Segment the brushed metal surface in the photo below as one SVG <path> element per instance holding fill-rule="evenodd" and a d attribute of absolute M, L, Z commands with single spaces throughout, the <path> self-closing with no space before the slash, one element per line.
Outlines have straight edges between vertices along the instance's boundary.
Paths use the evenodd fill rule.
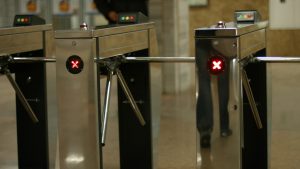
<path fill-rule="evenodd" d="M 12 34 L 4 35 L 0 36 L 0 53 L 12 54 L 17 53 L 18 53 L 43 49 L 43 33 L 42 31 L 38 31 L 36 32 L 29 32 L 17 34 Z"/>
<path fill-rule="evenodd" d="M 29 26 L 13 27 L 0 28 L 0 36 L 4 35 L 19 34 L 33 32 L 38 32 L 43 31 L 52 30 L 52 25 L 50 24 L 47 24 L 43 25 L 39 25 Z"/>
<path fill-rule="evenodd" d="M 230 37 L 234 36 L 238 36 L 262 29 L 265 29 L 268 25 L 268 21 L 263 21 L 253 24 L 237 24 L 233 22 L 226 23 L 226 28 L 219 28 L 215 26 L 217 25 L 212 25 L 211 27 L 201 28 L 195 29 L 195 37 L 226 37 L 230 36 Z"/>
<path fill-rule="evenodd" d="M 213 149 L 210 154 L 215 158 L 213 165 L 219 168 L 238 169 L 242 167 L 242 158 L 241 149 L 244 145 L 243 134 L 243 99 L 240 60 L 266 48 L 266 29 L 268 25 L 268 21 L 258 22 L 254 24 L 246 24 L 238 25 L 232 22 L 226 24 L 226 28 L 217 28 L 215 24 L 209 28 L 200 28 L 195 30 L 196 50 L 196 61 L 203 63 L 214 55 L 220 55 L 229 61 L 226 69 L 229 71 L 229 99 L 228 108 L 230 121 L 238 121 L 230 126 L 234 134 L 231 136 L 232 144 L 228 142 L 222 147 L 222 155 L 214 152 L 215 147 L 221 148 L 219 144 L 222 144 L 218 137 L 212 138 L 212 143 Z M 214 117 L 219 117 L 218 105 L 219 101 L 218 97 L 220 93 L 218 89 L 217 78 L 211 78 L 211 94 L 214 111 Z M 208 71 L 206 67 L 202 65 L 200 71 L 198 67 L 198 76 L 201 72 Z M 219 125 L 214 123 L 214 132 L 219 131 Z M 224 163 L 219 163 L 216 161 L 232 161 L 224 166 Z M 198 148 L 197 159 L 201 159 L 201 152 Z M 199 168 L 203 167 L 201 161 L 197 161 L 197 165 Z M 200 80 L 197 85 L 201 88 L 204 82 Z M 228 151 L 229 156 L 224 156 L 224 154 L 228 154 L 225 152 Z"/>
<path fill-rule="evenodd" d="M 142 30 L 140 31 L 130 32 L 118 34 L 115 34 L 108 36 L 99 37 L 98 40 L 100 57 L 106 57 L 113 56 L 115 55 L 128 53 L 134 51 L 145 49 L 149 46 L 148 43 L 148 31 L 146 30 Z"/>
<path fill-rule="evenodd" d="M 266 48 L 266 30 L 264 29 L 260 30 L 258 30 L 254 32 L 251 32 L 247 34 L 240 36 L 240 46 L 239 50 L 240 54 L 240 59 L 241 59 L 254 53 L 262 49 Z"/>
<path fill-rule="evenodd" d="M 96 77 L 97 73 L 95 59 L 99 59 L 99 57 L 110 57 L 122 53 L 132 52 L 143 49 L 149 49 L 149 56 L 157 56 L 157 46 L 156 35 L 153 23 L 142 23 L 144 24 L 124 25 L 117 27 L 108 27 L 100 29 L 82 30 L 56 31 L 55 34 L 57 66 L 57 89 L 59 141 L 59 147 L 60 169 L 92 168 L 97 169 L 103 165 L 101 162 L 100 142 L 99 129 L 98 113 L 99 111 L 97 106 L 100 102 L 97 98 L 97 91 L 98 87 Z M 150 124 L 154 128 L 153 137 L 154 143 L 157 143 L 157 136 L 159 132 L 160 101 L 161 93 L 160 86 L 151 86 L 151 105 L 152 117 L 157 120 Z M 75 75 L 69 73 L 65 67 L 67 58 L 72 55 L 77 55 L 81 57 L 84 62 L 84 68 L 82 72 Z M 154 80 L 158 85 L 161 80 L 157 78 L 158 73 L 152 73 L 150 79 L 151 84 Z M 160 67 L 151 65 L 150 71 L 160 71 Z M 73 117 L 71 122 L 69 117 Z M 152 163 L 156 163 L 155 159 Z"/>
<path fill-rule="evenodd" d="M 111 35 L 115 34 L 119 34 L 123 33 L 132 32 L 143 30 L 147 30 L 151 28 L 154 28 L 154 24 L 153 22 L 149 22 L 149 23 L 136 24 L 124 25 L 115 25 L 103 27 L 96 28 L 98 27 L 87 29 L 89 30 L 83 31 L 79 29 L 75 30 L 59 30 L 55 31 L 55 38 L 86 38 L 99 37 Z"/>
<path fill-rule="evenodd" d="M 239 56 L 239 37 L 232 37 L 224 38 L 226 37 L 210 38 L 200 38 L 196 37 L 196 53 L 197 73 L 197 77 L 200 77 L 202 73 L 205 74 L 208 70 L 206 66 L 204 66 L 209 59 L 210 58 L 216 56 L 222 56 L 226 61 L 226 66 L 225 71 L 229 71 L 229 81 L 228 79 L 229 85 L 229 95 L 228 108 L 230 121 L 239 121 L 241 117 L 239 113 L 242 105 L 240 92 L 241 90 L 241 84 L 239 66 L 238 60 Z M 218 168 L 224 168 L 236 169 L 240 168 L 240 160 L 241 154 L 240 150 L 241 138 L 240 132 L 241 132 L 239 123 L 230 124 L 230 128 L 233 130 L 234 134 L 230 138 L 232 143 L 228 143 L 222 147 L 223 151 L 221 152 L 224 154 L 229 154 L 225 156 L 214 150 L 219 148 L 222 143 L 222 138 L 219 138 L 220 128 L 219 124 L 219 96 L 221 91 L 218 88 L 218 81 L 219 77 L 211 75 L 210 80 L 210 92 L 212 100 L 213 113 L 212 117 L 218 117 L 218 118 L 214 118 L 213 126 L 213 130 L 211 142 L 212 146 L 211 156 L 215 158 L 214 160 L 216 162 L 212 164 Z M 203 82 L 201 77 L 201 80 L 197 80 L 197 93 L 199 92 L 199 88 L 206 86 L 208 82 Z M 200 148 L 198 146 L 197 151 L 197 159 L 202 159 Z M 201 161 L 197 160 L 197 166 L 198 168 L 205 167 Z M 218 163 L 217 161 L 228 161 L 225 168 L 223 163 Z M 197 144 L 201 143 L 200 142 L 200 136 L 198 132 L 197 140 Z M 199 62 L 203 66 L 198 66 Z M 197 98 L 200 94 L 196 94 Z"/>
<path fill-rule="evenodd" d="M 96 40 L 92 38 L 90 39 L 62 39 L 56 40 L 56 56 L 57 60 L 56 64 L 57 78 L 57 91 L 58 113 L 58 129 L 60 169 L 81 168 L 89 168 L 98 169 L 100 165 L 99 159 L 99 149 L 98 112 L 97 103 L 96 76 L 96 65 L 94 62 Z M 66 60 L 73 55 L 77 55 L 83 60 L 84 64 L 83 70 L 78 74 L 71 74 L 66 68 Z"/>

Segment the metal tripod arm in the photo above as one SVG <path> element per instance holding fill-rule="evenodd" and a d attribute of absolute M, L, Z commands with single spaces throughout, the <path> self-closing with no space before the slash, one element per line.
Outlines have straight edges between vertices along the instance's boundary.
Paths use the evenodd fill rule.
<path fill-rule="evenodd" d="M 256 104 L 253 94 L 252 89 L 251 91 L 251 86 L 250 86 L 246 71 L 243 68 L 242 71 L 242 80 L 243 86 L 245 90 L 247 97 L 249 101 L 249 102 L 253 115 L 255 121 L 258 129 L 262 129 L 263 128 L 261 120 Z"/>
<path fill-rule="evenodd" d="M 136 103 L 131 93 L 121 72 L 117 67 L 115 71 L 116 72 L 117 78 L 120 83 L 121 86 L 126 96 L 129 101 L 131 106 L 133 109 L 135 114 L 139 121 L 142 126 L 144 126 L 146 123 Z"/>
<path fill-rule="evenodd" d="M 195 62 L 195 57 L 124 57 L 124 60 L 127 62 Z"/>
<path fill-rule="evenodd" d="M 102 129 L 102 133 L 101 142 L 103 146 L 105 145 L 106 133 L 107 129 L 108 117 L 110 101 L 111 92 L 112 78 L 114 73 L 113 71 L 109 71 L 109 74 L 107 76 L 106 89 L 104 102 L 103 115 Z"/>
<path fill-rule="evenodd" d="M 9 81 L 13 87 L 22 105 L 23 105 L 29 116 L 32 120 L 34 123 L 38 123 L 39 121 L 37 117 L 29 104 L 26 99 L 19 87 L 17 83 L 14 80 L 9 71 L 9 70 L 6 69 L 5 72 L 4 72 Z"/>

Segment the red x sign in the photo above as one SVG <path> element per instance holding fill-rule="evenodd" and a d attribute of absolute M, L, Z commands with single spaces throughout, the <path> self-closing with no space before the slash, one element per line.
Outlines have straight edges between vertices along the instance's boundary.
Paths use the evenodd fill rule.
<path fill-rule="evenodd" d="M 222 67 L 221 63 L 223 63 L 219 60 L 220 61 L 214 61 L 212 62 L 213 66 L 212 69 L 215 70 L 221 70 L 222 69 L 221 65 Z"/>
<path fill-rule="evenodd" d="M 83 60 L 78 56 L 77 55 L 73 55 L 69 57 L 66 61 L 66 67 L 69 72 L 73 74 L 77 74 L 81 72 L 83 70 L 84 64 Z"/>
<path fill-rule="evenodd" d="M 209 59 L 207 63 L 208 69 L 208 71 L 212 74 L 217 75 L 221 73 L 225 70 L 225 61 L 223 57 L 219 56 L 215 56 L 210 58 Z"/>
<path fill-rule="evenodd" d="M 79 61 L 77 60 L 72 60 L 71 62 L 73 70 L 75 68 L 79 69 L 77 68 L 79 68 L 78 63 L 79 65 Z"/>

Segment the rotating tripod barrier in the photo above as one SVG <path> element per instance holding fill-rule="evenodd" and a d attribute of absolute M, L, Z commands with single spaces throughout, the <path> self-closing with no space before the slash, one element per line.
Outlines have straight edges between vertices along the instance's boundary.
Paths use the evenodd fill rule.
<path fill-rule="evenodd" d="M 70 73 L 73 80 L 79 77 L 82 71 L 88 70 L 88 73 L 78 79 L 80 79 L 88 82 L 96 76 L 96 79 L 99 79 L 99 67 L 103 66 L 109 69 L 103 113 L 104 115 L 103 119 L 98 115 L 99 119 L 95 118 L 95 112 L 91 112 L 95 107 L 90 102 L 99 97 L 95 91 L 99 91 L 99 83 L 85 86 L 79 83 L 82 81 L 73 81 L 72 85 L 68 84 L 63 86 L 65 87 L 59 91 L 58 99 L 69 99 L 75 102 L 67 105 L 67 100 L 59 101 L 60 104 L 66 105 L 66 107 L 62 106 L 59 108 L 63 108 L 63 112 L 71 108 L 70 115 L 65 117 L 64 113 L 59 114 L 65 118 L 59 118 L 60 122 L 64 123 L 69 120 L 73 120 L 71 116 L 80 116 L 69 129 L 72 132 L 65 131 L 60 128 L 62 135 L 66 135 L 63 141 L 59 141 L 59 144 L 64 143 L 65 139 L 70 139 L 69 144 L 73 144 L 79 140 L 81 144 L 79 153 L 70 153 L 70 151 L 78 151 L 78 145 L 74 146 L 73 149 L 69 149 L 65 158 L 61 158 L 66 151 L 64 146 L 60 146 L 60 164 L 62 168 L 66 165 L 74 165 L 74 167 L 83 167 L 83 168 L 100 165 L 98 167 L 103 168 L 101 158 L 102 153 L 101 152 L 102 146 L 97 145 L 101 141 L 104 146 L 107 121 L 109 109 L 109 105 L 112 77 L 112 76 L 116 74 L 123 90 L 130 103 L 140 124 L 147 125 L 142 114 L 133 97 L 129 89 L 119 68 L 123 63 L 140 62 L 195 62 L 195 58 L 189 57 L 143 57 L 139 56 L 135 57 L 127 57 L 119 54 L 113 55 L 114 50 L 112 51 L 101 49 L 102 50 L 112 52 L 106 57 L 95 57 L 98 51 L 84 51 L 83 54 L 81 49 L 95 49 L 94 42 L 101 43 L 95 39 L 83 39 L 91 43 L 90 44 L 84 43 L 80 40 L 73 40 L 74 32 L 71 32 L 70 39 L 65 39 L 61 43 L 61 35 L 58 33 L 58 43 L 57 47 L 58 51 L 63 50 L 69 50 L 59 45 L 70 45 L 74 47 L 72 53 L 73 54 L 58 54 L 57 59 L 37 58 L 32 58 L 28 57 L 24 58 L 12 57 L 14 62 L 30 63 L 31 62 L 61 62 L 57 64 L 58 76 L 62 76 L 60 80 L 58 78 L 58 83 L 65 83 Z M 91 132 L 86 135 L 79 133 L 79 136 L 81 136 L 85 139 L 92 134 L 94 136 L 85 140 L 78 139 L 78 131 L 75 136 L 72 130 L 81 130 L 89 126 L 92 120 L 94 125 L 99 121 L 101 124 L 91 126 L 87 132 Z M 251 109 L 258 125 L 258 129 L 262 127 L 258 113 L 253 109 Z M 85 97 L 76 93 L 81 90 L 91 90 L 91 96 Z M 86 150 L 93 151 L 92 155 L 89 153 L 84 156 L 78 156 L 83 154 Z M 256 108 L 255 100 L 249 103 L 251 108 Z M 100 110 L 99 102 L 93 104 Z M 89 54 L 89 59 L 80 57 Z M 82 36 L 81 32 L 75 32 L 75 34 Z M 251 93 L 247 96 L 250 101 L 250 96 L 254 96 Z M 85 101 L 88 105 L 83 106 L 79 104 L 85 103 Z M 80 106 L 74 108 L 73 105 L 77 105 L 78 103 Z M 91 145 L 86 144 L 92 142 L 96 143 Z M 95 74 L 92 73 L 92 77 L 88 75 L 95 71 Z M 114 34 L 116 30 L 112 30 L 112 34 Z M 252 88 L 246 89 L 245 85 L 245 90 L 250 90 Z M 126 157 L 121 155 L 121 159 Z M 70 87 L 72 90 L 65 89 Z M 63 59 L 59 58 L 63 56 L 65 57 Z M 245 63 L 244 60 L 239 63 Z M 147 159 L 142 159 L 143 161 L 147 161 Z M 62 72 L 67 72 L 67 74 L 61 73 Z M 138 45 L 137 49 L 141 49 Z M 70 96 L 68 94 L 76 94 Z M 76 98 L 80 98 L 79 102 Z M 79 115 L 75 113 L 79 111 Z M 95 149 L 96 146 L 100 149 Z M 151 152 L 147 152 L 151 155 Z M 134 27 L 133 28 L 140 30 Z"/>
<path fill-rule="evenodd" d="M 195 30 L 196 55 L 196 62 L 198 78 L 197 119 L 198 136 L 197 143 L 199 147 L 197 155 L 201 159 L 201 149 L 210 146 L 212 149 L 217 148 L 227 140 L 227 144 L 222 147 L 223 151 L 211 151 L 216 161 L 227 161 L 227 163 L 218 163 L 214 164 L 217 168 L 244 169 L 250 169 L 254 168 L 263 169 L 267 169 L 268 163 L 268 146 L 267 134 L 268 130 L 267 121 L 266 71 L 266 66 L 263 64 L 243 64 L 242 60 L 251 56 L 255 58 L 259 56 L 266 56 L 266 30 L 268 23 L 265 21 L 243 24 L 233 23 L 235 22 L 226 23 L 221 21 L 216 25 L 206 28 L 200 28 Z M 213 135 L 209 138 L 210 143 L 206 145 L 204 139 L 206 134 L 214 129 Z M 196 164 L 201 166 L 200 161 Z"/>
<path fill-rule="evenodd" d="M 156 37 L 153 22 L 139 24 L 111 26 L 91 29 L 62 31 L 56 31 L 55 36 L 56 46 L 57 86 L 58 90 L 59 130 L 59 134 L 60 168 L 67 168 L 72 162 L 74 158 L 79 159 L 85 159 L 76 164 L 77 167 L 84 168 L 103 168 L 102 145 L 102 121 L 100 91 L 100 75 L 103 73 L 100 64 L 95 64 L 95 60 L 109 58 L 120 54 L 124 54 L 132 56 L 155 56 L 157 51 Z M 108 77 L 112 77 L 113 73 L 117 73 L 119 81 L 122 81 L 122 76 L 127 83 L 128 87 L 131 91 L 139 108 L 143 118 L 136 118 L 130 115 L 131 113 L 140 114 L 132 111 L 131 103 L 128 98 L 128 92 L 123 92 L 126 87 L 124 82 L 119 85 L 118 100 L 120 155 L 120 167 L 124 169 L 128 168 L 153 168 L 154 160 L 152 156 L 153 152 L 152 133 L 152 118 L 159 114 L 157 108 L 153 106 L 155 102 L 159 102 L 159 99 L 154 100 L 157 91 L 151 89 L 150 83 L 154 80 L 150 73 L 152 70 L 148 63 L 131 64 L 121 65 L 119 69 L 121 73 L 116 69 L 110 72 Z M 140 125 L 139 119 L 146 122 L 144 126 Z M 110 102 L 107 94 L 106 99 L 106 103 Z M 134 79 L 133 83 L 128 79 Z"/>
<path fill-rule="evenodd" d="M 108 69 L 109 73 L 107 76 L 107 83 L 105 97 L 103 110 L 102 129 L 102 135 L 100 136 L 103 147 L 105 143 L 105 134 L 107 129 L 106 125 L 107 125 L 109 110 L 109 103 L 111 91 L 112 76 L 117 75 L 118 80 L 123 89 L 124 93 L 126 93 L 128 99 L 141 126 L 147 125 L 146 124 L 137 104 L 131 93 L 130 89 L 129 89 L 125 80 L 119 68 L 123 64 L 132 63 L 139 62 L 137 63 L 146 62 L 161 62 L 159 63 L 168 62 L 189 62 L 194 63 L 195 59 L 192 57 L 126 57 L 122 55 L 113 56 L 108 58 L 99 58 L 101 59 L 94 58 L 94 62 Z M 15 57 L 9 60 L 13 63 L 20 63 L 43 62 L 56 62 L 56 59 L 38 58 L 29 58 L 31 57 L 23 58 Z M 76 167 L 76 165 L 73 166 Z"/>
<path fill-rule="evenodd" d="M 23 58 L 28 57 L 49 57 L 52 53 L 52 42 L 51 38 L 53 34 L 52 25 L 36 25 L 34 26 L 18 27 L 0 28 L 0 74 L 6 76 L 16 93 L 16 114 L 17 132 L 18 168 L 41 168 L 46 169 L 50 168 L 49 156 L 48 137 L 47 108 L 46 69 L 44 63 L 34 63 L 32 62 L 28 64 L 16 63 L 12 63 L 12 58 L 15 57 Z M 15 78 L 14 80 L 11 74 L 15 74 Z"/>

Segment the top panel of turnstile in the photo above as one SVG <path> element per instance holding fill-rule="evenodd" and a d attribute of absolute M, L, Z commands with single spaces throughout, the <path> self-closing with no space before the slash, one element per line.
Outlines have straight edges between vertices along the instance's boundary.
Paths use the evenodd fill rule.
<path fill-rule="evenodd" d="M 110 35 L 136 31 L 144 30 L 154 28 L 154 22 L 146 22 L 148 23 L 144 23 L 124 25 L 120 24 L 121 25 L 115 24 L 117 25 L 111 25 L 105 26 L 95 27 L 91 29 L 83 30 L 79 29 L 71 30 L 61 30 L 55 31 L 55 38 L 59 39 L 86 38 L 92 38 Z"/>
<path fill-rule="evenodd" d="M 257 30 L 264 29 L 268 26 L 268 22 L 266 21 L 260 21 L 262 22 L 257 22 L 253 24 L 238 24 L 233 22 L 225 23 L 225 27 L 217 27 L 217 25 L 214 25 L 210 27 L 202 28 L 195 29 L 195 36 L 196 38 L 201 37 L 234 37 L 249 33 Z"/>
<path fill-rule="evenodd" d="M 50 24 L 46 24 L 44 25 L 40 25 L 28 26 L 12 27 L 6 27 L 0 28 L 0 36 L 6 35 L 19 34 L 32 32 L 36 32 L 52 30 L 52 25 Z"/>

